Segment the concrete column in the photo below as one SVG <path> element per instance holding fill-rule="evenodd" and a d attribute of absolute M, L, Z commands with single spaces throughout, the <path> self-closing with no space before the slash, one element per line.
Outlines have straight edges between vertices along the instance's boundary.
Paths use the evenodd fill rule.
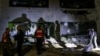
<path fill-rule="evenodd" d="M 100 0 L 95 0 L 95 4 L 97 13 L 98 18 L 97 16 L 97 32 L 98 36 L 97 39 L 99 43 L 100 41 Z"/>

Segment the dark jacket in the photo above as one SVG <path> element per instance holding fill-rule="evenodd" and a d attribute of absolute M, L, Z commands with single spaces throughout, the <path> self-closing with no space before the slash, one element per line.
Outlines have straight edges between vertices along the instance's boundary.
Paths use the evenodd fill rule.
<path fill-rule="evenodd" d="M 18 30 L 17 34 L 14 36 L 15 41 L 17 41 L 17 43 L 23 43 L 24 39 L 24 32 L 22 30 Z"/>

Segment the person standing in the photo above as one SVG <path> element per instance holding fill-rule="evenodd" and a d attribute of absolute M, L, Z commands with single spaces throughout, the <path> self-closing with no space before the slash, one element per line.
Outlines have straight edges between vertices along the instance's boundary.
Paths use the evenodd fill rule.
<path fill-rule="evenodd" d="M 97 41 L 97 34 L 95 30 L 94 29 L 90 29 L 89 33 L 90 39 L 90 44 L 94 45 L 93 46 L 93 48 L 98 48 Z"/>
<path fill-rule="evenodd" d="M 60 24 L 58 20 L 56 20 L 55 23 L 55 36 L 56 40 L 60 42 Z"/>
<path fill-rule="evenodd" d="M 18 56 L 24 56 L 22 50 L 22 46 L 24 39 L 24 32 L 22 30 L 21 26 L 19 24 L 17 27 L 17 33 L 14 37 L 16 42 L 17 42 L 17 48 Z"/>
<path fill-rule="evenodd" d="M 39 24 L 35 33 L 36 41 L 36 43 L 37 55 L 40 55 L 41 54 L 43 49 L 42 50 L 44 39 L 44 32 L 40 25 Z"/>
<path fill-rule="evenodd" d="M 3 34 L 2 39 L 3 51 L 3 56 L 11 56 L 11 55 L 10 51 L 13 44 L 12 43 L 10 37 L 10 29 L 8 28 L 6 28 L 5 32 Z"/>

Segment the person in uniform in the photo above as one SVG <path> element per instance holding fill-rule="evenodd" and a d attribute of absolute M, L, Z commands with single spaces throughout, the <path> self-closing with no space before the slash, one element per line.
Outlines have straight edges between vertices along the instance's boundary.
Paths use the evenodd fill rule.
<path fill-rule="evenodd" d="M 4 33 L 3 34 L 2 39 L 3 51 L 3 56 L 11 56 L 11 52 L 10 54 L 11 48 L 13 45 L 10 38 L 10 29 L 8 28 L 6 28 Z"/>
<path fill-rule="evenodd" d="M 39 24 L 35 33 L 36 41 L 36 43 L 37 55 L 40 55 L 42 52 L 43 48 L 41 47 L 43 47 L 44 37 L 44 32 L 40 25 Z"/>

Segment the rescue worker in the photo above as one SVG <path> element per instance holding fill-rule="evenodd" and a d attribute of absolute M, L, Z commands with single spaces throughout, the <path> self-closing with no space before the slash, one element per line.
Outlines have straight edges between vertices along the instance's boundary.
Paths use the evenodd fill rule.
<path fill-rule="evenodd" d="M 55 38 L 58 42 L 62 41 L 60 39 L 60 24 L 58 20 L 56 20 L 55 23 Z"/>
<path fill-rule="evenodd" d="M 42 53 L 42 49 L 44 40 L 44 32 L 42 28 L 40 27 L 42 26 L 38 26 L 38 27 L 35 33 L 36 41 L 36 43 L 37 55 L 40 55 Z"/>
<path fill-rule="evenodd" d="M 2 39 L 3 51 L 3 56 L 11 56 L 11 48 L 13 45 L 10 38 L 10 29 L 8 28 L 6 28 L 4 33 L 3 34 Z"/>
<path fill-rule="evenodd" d="M 17 28 L 17 33 L 14 37 L 16 42 L 17 42 L 17 48 L 18 56 L 24 56 L 22 49 L 22 47 L 24 40 L 24 32 L 22 30 L 21 25 L 18 25 Z"/>

